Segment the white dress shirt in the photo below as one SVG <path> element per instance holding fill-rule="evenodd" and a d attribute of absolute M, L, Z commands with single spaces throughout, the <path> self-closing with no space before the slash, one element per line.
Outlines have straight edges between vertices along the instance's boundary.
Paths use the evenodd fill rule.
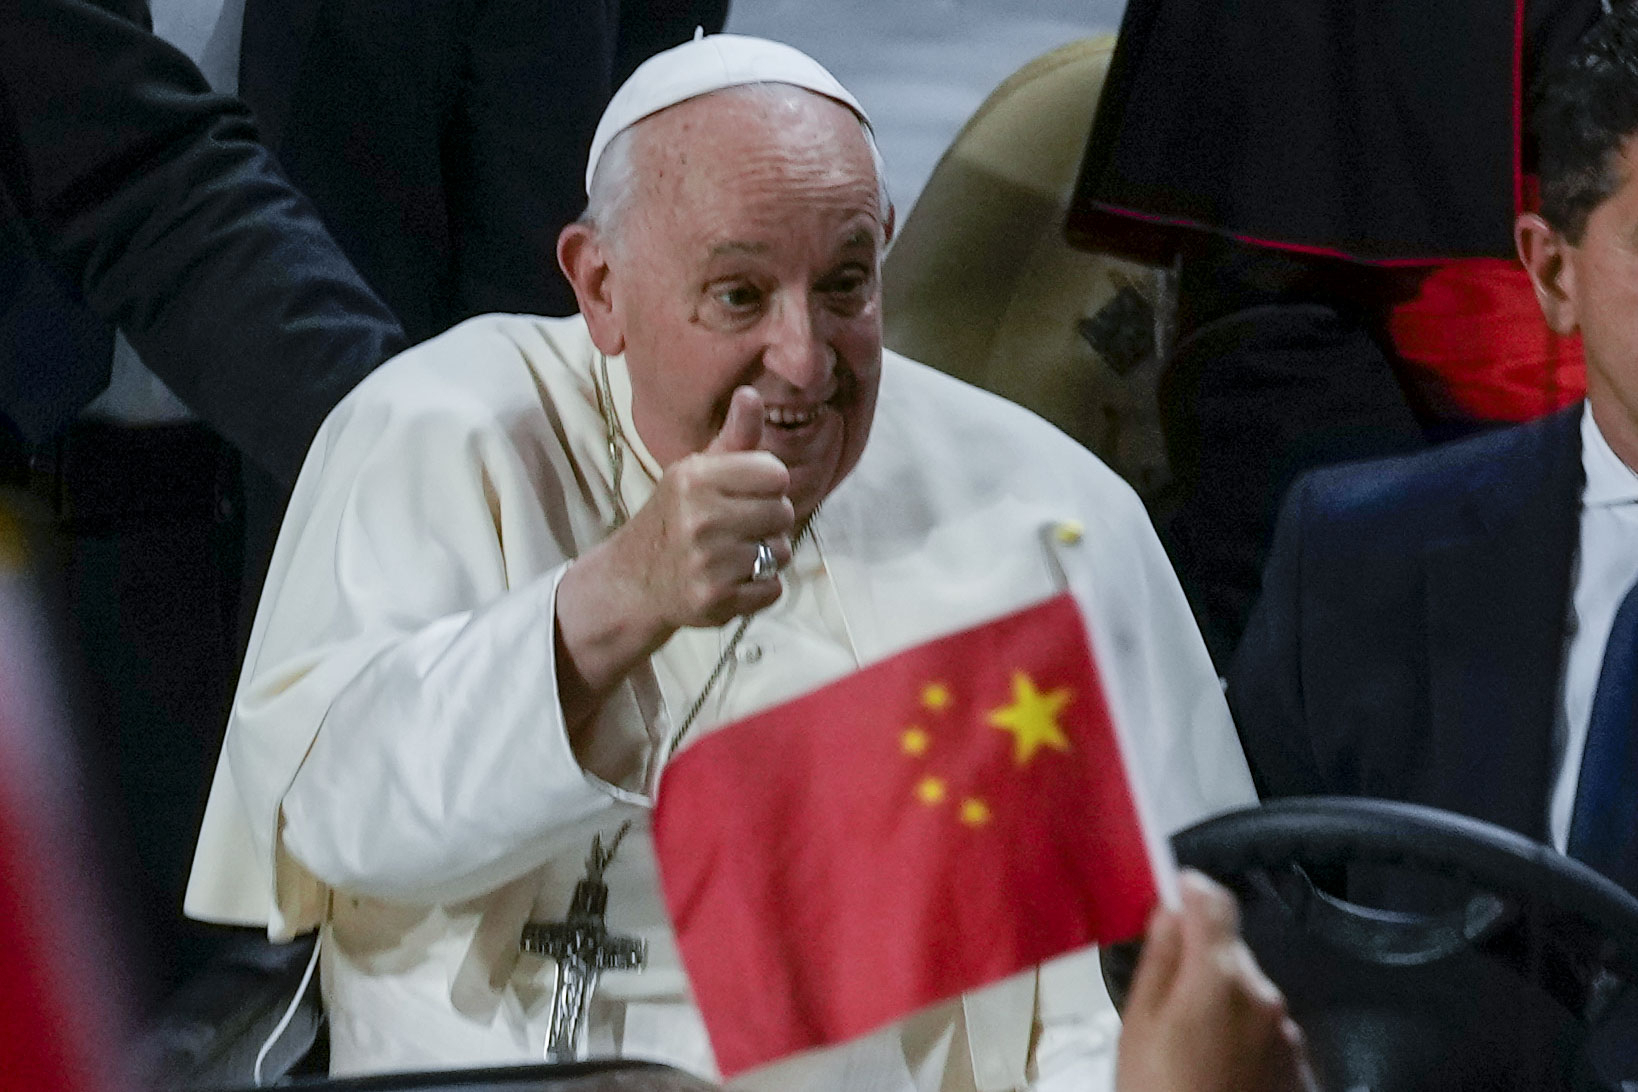
<path fill-rule="evenodd" d="M 1581 763 L 1588 735 L 1590 712 L 1614 615 L 1627 592 L 1638 579 L 1638 476 L 1614 453 L 1595 422 L 1589 406 L 1584 408 L 1581 427 L 1585 483 L 1579 521 L 1579 547 L 1573 578 L 1573 594 L 1568 622 L 1567 651 L 1560 683 L 1560 699 L 1554 729 L 1554 752 L 1558 765 L 1548 813 L 1551 843 L 1562 852 L 1567 845 Z"/>

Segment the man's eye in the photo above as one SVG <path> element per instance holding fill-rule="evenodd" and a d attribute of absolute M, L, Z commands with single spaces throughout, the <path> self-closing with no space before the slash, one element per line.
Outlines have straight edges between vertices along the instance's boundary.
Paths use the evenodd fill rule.
<path fill-rule="evenodd" d="M 818 286 L 819 290 L 825 294 L 839 296 L 855 296 L 863 293 L 869 287 L 869 276 L 862 271 L 847 271 L 825 278 Z"/>
<path fill-rule="evenodd" d="M 748 285 L 734 285 L 719 289 L 713 296 L 716 300 L 731 310 L 747 310 L 759 305 L 761 298 L 760 290 Z"/>
<path fill-rule="evenodd" d="M 827 277 L 816 286 L 827 302 L 828 307 L 839 314 L 852 315 L 865 305 L 870 294 L 871 278 L 863 271 L 846 271 Z"/>

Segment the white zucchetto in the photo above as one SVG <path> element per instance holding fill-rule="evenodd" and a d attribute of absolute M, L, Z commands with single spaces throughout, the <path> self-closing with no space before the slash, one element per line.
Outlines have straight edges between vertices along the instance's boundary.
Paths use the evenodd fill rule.
<path fill-rule="evenodd" d="M 850 108 L 869 130 L 870 120 L 857 100 L 820 64 L 794 47 L 765 39 L 731 34 L 704 35 L 655 55 L 640 65 L 612 97 L 594 133 L 585 175 L 588 194 L 598 164 L 609 143 L 617 134 L 652 114 L 695 97 L 731 87 L 762 83 L 788 84 L 828 97 Z"/>

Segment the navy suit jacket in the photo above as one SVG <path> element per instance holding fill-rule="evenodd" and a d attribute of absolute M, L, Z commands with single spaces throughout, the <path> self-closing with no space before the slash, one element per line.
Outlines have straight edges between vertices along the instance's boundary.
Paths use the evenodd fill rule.
<path fill-rule="evenodd" d="M 307 201 L 291 187 L 257 137 L 249 112 L 236 99 L 214 94 L 187 57 L 130 21 L 84 0 L 8 0 L 0 5 L 0 228 L 8 229 L 14 247 L 0 255 L 0 269 L 22 267 L 21 245 L 46 264 L 30 280 L 0 278 L 0 323 L 47 324 L 50 298 L 86 307 L 103 321 L 119 325 L 147 364 L 198 415 L 279 479 L 293 481 L 312 435 L 335 402 L 376 365 L 405 345 L 399 323 L 349 265 Z M 0 417 L 29 406 L 33 440 L 42 440 L 107 381 L 107 353 L 35 350 L 43 341 L 10 328 L 14 349 L 0 359 Z"/>
<path fill-rule="evenodd" d="M 1564 650 L 1583 481 L 1578 406 L 1537 421 L 1409 457 L 1319 470 L 1298 481 L 1284 504 L 1259 601 L 1230 672 L 1228 695 L 1259 793 L 1265 798 L 1319 793 L 1372 796 L 1436 806 L 1492 822 L 1535 839 L 1546 841 L 1553 726 Z"/>

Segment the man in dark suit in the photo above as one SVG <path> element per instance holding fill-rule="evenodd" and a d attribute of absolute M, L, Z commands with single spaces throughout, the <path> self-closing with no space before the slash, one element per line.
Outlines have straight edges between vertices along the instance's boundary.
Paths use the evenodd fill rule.
<path fill-rule="evenodd" d="M 1266 797 L 1330 792 L 1396 798 L 1461 811 L 1562 848 L 1638 891 L 1638 774 L 1633 692 L 1638 666 L 1638 412 L 1638 70 L 1638 8 L 1628 2 L 1600 21 L 1546 83 L 1537 114 L 1542 186 L 1542 212 L 1518 217 L 1515 240 L 1548 324 L 1561 333 L 1581 331 L 1588 363 L 1588 402 L 1537 422 L 1413 457 L 1316 472 L 1295 486 L 1280 519 L 1261 598 L 1230 673 L 1229 696 L 1259 791 Z"/>
<path fill-rule="evenodd" d="M 259 519 L 269 533 L 313 433 L 334 403 L 377 364 L 406 344 L 397 321 L 340 254 L 312 208 L 282 177 L 242 105 L 211 90 L 187 58 L 130 21 L 84 0 L 14 0 L 0 6 L 0 237 L 0 434 L 0 483 L 24 487 L 58 533 L 67 633 L 85 666 L 76 691 L 85 754 L 101 798 L 101 833 L 118 880 L 123 942 L 141 964 L 140 999 L 152 1003 L 207 956 L 215 938 L 180 917 L 180 894 L 238 660 L 241 473 L 266 477 Z M 121 327 L 147 364 L 203 422 L 137 429 L 73 418 L 109 382 L 111 323 Z"/>
<path fill-rule="evenodd" d="M 248 110 L 210 89 L 186 57 L 132 23 L 83 0 L 16 0 L 0 6 L 0 223 L 17 233 L 47 262 L 51 288 L 122 328 L 150 367 L 203 419 L 275 477 L 292 482 L 312 436 L 330 407 L 378 362 L 404 345 L 399 324 L 341 256 L 308 202 L 292 188 L 260 142 Z M 5 385 L 45 402 L 52 387 L 66 390 L 67 412 L 55 404 L 41 416 L 43 430 L 74 412 L 73 399 L 105 385 L 107 360 L 74 362 L 103 372 L 89 379 L 49 371 L 26 351 L 6 357 Z M 27 304 L 11 295 L 20 286 L 0 280 L 0 312 Z"/>

